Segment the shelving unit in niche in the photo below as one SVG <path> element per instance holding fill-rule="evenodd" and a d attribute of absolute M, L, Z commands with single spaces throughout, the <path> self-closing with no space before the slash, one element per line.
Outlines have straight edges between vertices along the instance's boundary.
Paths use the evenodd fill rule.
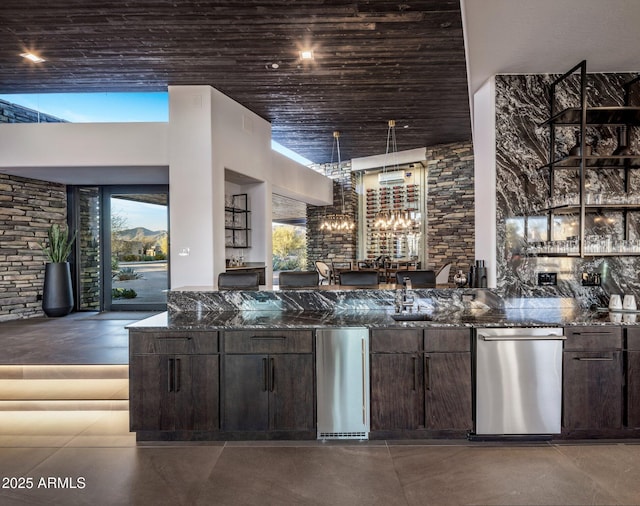
<path fill-rule="evenodd" d="M 624 85 L 624 105 L 595 107 L 587 104 L 587 78 L 586 59 L 551 83 L 549 98 L 549 118 L 541 125 L 549 128 L 549 162 L 538 168 L 548 176 L 549 193 L 543 208 L 535 210 L 535 214 L 546 217 L 546 241 L 528 242 L 526 254 L 538 256 L 566 256 L 583 257 L 640 255 L 640 238 L 632 225 L 640 223 L 640 152 L 635 152 L 629 147 L 632 129 L 640 126 L 640 107 L 632 104 L 632 97 L 637 97 L 640 75 Z M 594 153 L 592 147 L 587 144 L 587 128 L 618 129 L 618 146 L 612 152 Z M 576 107 L 568 107 L 556 112 L 557 88 L 576 76 L 578 80 L 580 105 Z M 575 130 L 576 144 L 566 153 L 558 153 L 556 130 L 569 128 Z M 566 185 L 557 188 L 556 182 L 560 175 L 565 181 L 573 179 L 575 191 L 567 191 Z M 603 191 L 598 183 L 603 178 L 614 188 L 610 191 Z M 574 231 L 561 237 L 557 236 L 567 229 Z M 575 178 L 570 175 L 571 171 L 575 172 Z"/>
<path fill-rule="evenodd" d="M 247 194 L 236 194 L 225 196 L 225 247 L 236 248 L 250 248 L 250 211 L 248 205 L 248 198 Z"/>

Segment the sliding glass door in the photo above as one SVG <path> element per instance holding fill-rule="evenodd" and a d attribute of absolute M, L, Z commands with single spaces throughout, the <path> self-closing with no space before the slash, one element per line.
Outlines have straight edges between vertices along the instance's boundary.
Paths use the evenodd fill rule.
<path fill-rule="evenodd" d="M 106 187 L 103 192 L 105 252 L 109 262 L 104 267 L 104 310 L 141 310 L 166 309 L 166 291 L 169 287 L 168 266 L 169 243 L 168 228 L 168 191 L 147 187 Z"/>
<path fill-rule="evenodd" d="M 166 310 L 166 291 L 169 287 L 168 187 L 163 186 L 125 186 L 75 187 L 72 191 L 72 222 L 78 238 L 75 249 L 76 267 L 75 273 L 76 309 L 113 311 L 128 310 Z"/>

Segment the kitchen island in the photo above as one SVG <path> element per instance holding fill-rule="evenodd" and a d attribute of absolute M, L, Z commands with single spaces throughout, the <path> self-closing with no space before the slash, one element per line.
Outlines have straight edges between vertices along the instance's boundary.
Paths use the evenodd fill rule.
<path fill-rule="evenodd" d="M 369 330 L 368 365 L 370 438 L 465 438 L 474 431 L 474 329 L 485 327 L 562 327 L 567 337 L 564 348 L 563 427 L 559 438 L 640 437 L 639 403 L 640 328 L 634 320 L 578 306 L 571 300 L 504 300 L 493 290 L 413 290 L 414 311 L 428 315 L 429 321 L 394 321 L 396 290 L 317 290 L 228 292 L 189 288 L 169 292 L 169 311 L 130 325 L 130 382 L 131 428 L 141 440 L 316 439 L 316 334 L 320 329 L 361 327 Z"/>

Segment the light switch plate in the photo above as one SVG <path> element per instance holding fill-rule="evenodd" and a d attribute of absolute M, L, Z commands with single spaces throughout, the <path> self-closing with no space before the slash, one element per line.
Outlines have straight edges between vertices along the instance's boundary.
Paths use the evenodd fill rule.
<path fill-rule="evenodd" d="M 537 282 L 538 286 L 557 286 L 557 273 L 553 272 L 538 272 L 537 275 Z"/>

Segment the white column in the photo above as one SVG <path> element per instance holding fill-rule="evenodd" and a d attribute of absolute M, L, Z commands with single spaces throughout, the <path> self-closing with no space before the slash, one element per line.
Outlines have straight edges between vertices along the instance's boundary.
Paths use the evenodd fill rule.
<path fill-rule="evenodd" d="M 211 86 L 181 86 L 169 88 L 169 141 L 170 225 L 171 288 L 185 286 L 214 286 L 214 214 L 213 203 L 223 199 L 224 184 L 221 191 L 214 191 L 211 114 Z"/>
<path fill-rule="evenodd" d="M 474 156 L 475 174 L 474 178 L 475 190 L 475 259 L 484 259 L 489 269 L 488 287 L 496 287 L 497 252 L 496 237 L 496 147 L 495 124 L 495 80 L 492 76 L 474 95 Z"/>

